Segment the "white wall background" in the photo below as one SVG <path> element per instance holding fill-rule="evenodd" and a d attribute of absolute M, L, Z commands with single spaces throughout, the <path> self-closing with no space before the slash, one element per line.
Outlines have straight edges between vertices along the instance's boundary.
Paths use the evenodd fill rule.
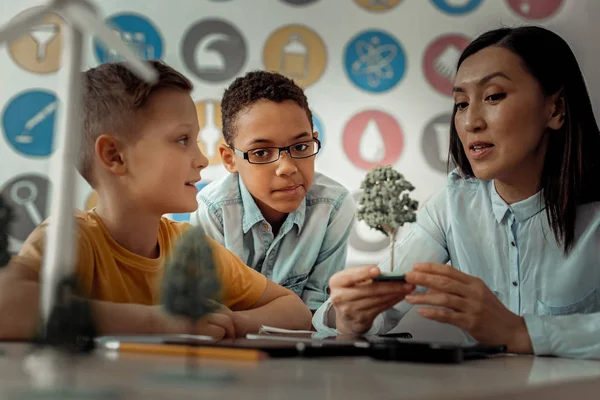
<path fill-rule="evenodd" d="M 445 172 L 441 167 L 448 141 L 444 131 L 444 116 L 451 112 L 452 98 L 434 88 L 426 72 L 435 69 L 427 54 L 428 46 L 438 38 L 447 35 L 460 35 L 471 39 L 484 31 L 504 25 L 539 24 L 555 30 L 571 44 L 585 73 L 596 110 L 600 111 L 600 57 L 597 52 L 597 42 L 600 32 L 597 21 L 600 16 L 600 2 L 593 0 L 392 0 L 385 1 L 349 0 L 103 0 L 97 4 L 100 15 L 107 18 L 119 13 L 134 13 L 151 21 L 162 38 L 163 53 L 161 58 L 188 76 L 195 84 L 193 96 L 203 111 L 202 102 L 219 100 L 225 87 L 238 75 L 250 70 L 268 68 L 289 56 L 290 68 L 302 73 L 302 67 L 313 82 L 305 87 L 311 108 L 321 123 L 324 148 L 317 161 L 317 168 L 356 192 L 369 164 L 390 160 L 416 187 L 414 195 L 422 204 L 445 183 Z M 61 96 L 61 70 L 54 68 L 60 46 L 60 25 L 55 37 L 46 26 L 12 44 L 0 47 L 0 192 L 15 208 L 18 218 L 12 228 L 11 249 L 16 251 L 36 221 L 47 217 L 48 194 L 42 180 L 48 178 L 53 154 L 47 145 L 52 137 L 52 121 L 56 112 L 51 107 L 29 126 L 29 134 L 15 131 L 27 129 L 26 123 L 49 103 L 51 99 L 12 101 L 29 90 L 41 90 Z M 344 60 L 346 49 L 356 35 L 371 30 L 383 31 L 395 39 L 405 55 L 405 70 L 400 70 L 397 44 L 387 46 L 384 38 L 372 46 L 377 65 L 363 63 L 359 72 L 372 66 L 373 77 L 384 76 L 372 82 L 375 88 L 390 88 L 382 91 L 365 90 L 349 79 Z M 351 241 L 349 264 L 377 262 L 384 251 L 384 238 L 358 223 Z M 274 32 L 289 25 L 301 25 L 318 35 L 324 45 L 320 52 L 306 32 L 299 32 L 309 51 L 303 55 L 286 55 L 282 49 L 270 46 L 278 40 L 269 38 Z M 215 44 L 215 51 L 204 51 L 193 45 L 184 45 L 187 32 L 192 25 L 206 19 L 218 19 L 234 26 L 243 35 L 243 42 L 231 42 L 231 33 L 216 34 L 214 25 L 203 25 L 207 32 L 205 44 Z M 0 6 L 0 24 L 4 25 L 19 13 L 46 2 L 37 0 L 3 0 Z M 357 114 L 367 110 L 386 113 L 401 128 L 401 139 L 390 128 L 390 123 L 367 116 L 362 123 L 350 120 Z M 221 61 L 224 78 L 219 80 L 212 74 L 194 74 L 185 59 L 199 65 Z M 215 136 L 201 117 L 201 137 L 207 144 L 203 150 L 210 155 L 214 153 Z M 77 194 L 77 206 L 84 209 L 93 191 L 81 178 Z M 227 173 L 217 159 L 203 174 L 203 179 L 212 180 Z M 97 65 L 102 61 L 96 57 L 92 41 L 89 37 L 86 43 L 86 68 Z M 436 63 L 438 72 L 453 65 L 456 55 L 448 51 Z M 561 3 L 555 12 L 543 18 L 535 18 L 536 12 L 552 7 L 552 3 Z M 370 3 L 394 6 L 384 11 L 369 10 L 362 6 Z M 142 54 L 158 50 L 144 47 L 143 39 L 133 36 Z M 33 38 L 44 39 L 49 40 L 44 54 Z M 473 4 L 479 4 L 467 13 L 453 13 L 442 10 L 468 9 Z M 437 117 L 443 124 L 436 129 L 427 125 Z M 373 35 L 367 34 L 362 41 L 368 45 Z M 225 42 L 223 58 L 218 54 Z M 240 56 L 245 46 L 246 57 Z M 236 58 L 241 67 L 235 68 Z M 440 74 L 438 82 L 445 83 Z"/>

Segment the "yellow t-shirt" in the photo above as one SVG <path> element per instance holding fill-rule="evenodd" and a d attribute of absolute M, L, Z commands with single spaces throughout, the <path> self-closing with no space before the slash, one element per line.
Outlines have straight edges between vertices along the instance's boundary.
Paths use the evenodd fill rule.
<path fill-rule="evenodd" d="M 164 262 L 173 249 L 176 240 L 192 225 L 161 218 L 158 235 L 159 255 L 156 259 L 146 258 L 133 253 L 119 245 L 110 235 L 99 218 L 93 211 L 85 212 L 77 210 L 75 214 L 77 233 L 77 253 L 76 272 L 84 293 L 92 299 L 121 303 L 131 303 L 153 305 L 159 303 Z M 263 275 L 245 265 L 237 256 L 209 237 L 217 267 L 217 275 L 222 285 L 222 303 L 233 310 L 241 310 L 248 309 L 258 301 L 266 288 L 267 280 Z M 48 220 L 46 220 L 31 233 L 18 254 L 11 260 L 28 267 L 39 273 L 43 258 L 45 238 Z"/>

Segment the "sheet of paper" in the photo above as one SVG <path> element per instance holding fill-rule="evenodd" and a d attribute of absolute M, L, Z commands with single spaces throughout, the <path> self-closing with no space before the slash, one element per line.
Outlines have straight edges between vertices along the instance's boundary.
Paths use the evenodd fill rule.
<path fill-rule="evenodd" d="M 291 330 L 273 327 L 262 325 L 259 331 L 259 334 L 266 333 L 271 333 L 292 334 L 311 334 L 315 333 L 315 332 L 307 330 Z"/>

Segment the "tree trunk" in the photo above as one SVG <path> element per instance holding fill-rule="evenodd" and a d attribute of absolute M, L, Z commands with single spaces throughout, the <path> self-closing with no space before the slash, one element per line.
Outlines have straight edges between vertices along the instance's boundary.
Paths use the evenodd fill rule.
<path fill-rule="evenodd" d="M 395 237 L 395 230 L 390 237 L 390 251 L 391 255 L 390 268 L 390 272 L 393 272 L 394 270 L 394 257 Z"/>
<path fill-rule="evenodd" d="M 187 371 L 189 375 L 195 375 L 197 371 L 197 363 L 196 356 L 194 350 L 195 343 L 192 339 L 188 339 L 188 347 L 187 345 L 188 351 L 186 357 Z M 197 321 L 193 318 L 188 319 L 190 323 L 190 327 L 189 331 L 191 335 L 195 335 L 196 331 Z"/>

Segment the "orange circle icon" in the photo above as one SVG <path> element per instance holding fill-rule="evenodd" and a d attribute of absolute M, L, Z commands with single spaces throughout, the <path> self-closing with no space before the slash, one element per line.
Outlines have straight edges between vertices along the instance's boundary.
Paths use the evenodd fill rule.
<path fill-rule="evenodd" d="M 25 70 L 35 73 L 44 74 L 56 72 L 60 68 L 60 63 L 62 43 L 62 37 L 61 33 L 64 20 L 56 14 L 51 13 L 44 17 L 39 24 L 33 27 L 28 33 L 9 43 L 8 48 L 10 54 L 15 63 Z M 24 17 L 39 9 L 39 7 L 35 7 L 26 10 L 14 17 L 13 21 L 17 21 Z"/>
<path fill-rule="evenodd" d="M 203 100 L 196 103 L 196 108 L 200 130 L 198 138 L 198 144 L 201 151 L 208 159 L 210 165 L 221 164 L 221 159 L 218 147 L 226 143 L 222 134 L 222 121 L 221 106 L 220 102 L 212 100 Z"/>
<path fill-rule="evenodd" d="M 325 46 L 321 38 L 312 30 L 306 27 L 299 25 L 291 25 L 280 28 L 270 36 L 265 45 L 263 53 L 264 64 L 267 70 L 278 72 L 292 79 L 301 87 L 306 87 L 316 82 L 324 73 L 327 60 L 327 56 Z"/>
<path fill-rule="evenodd" d="M 395 7 L 399 4 L 401 0 L 380 0 L 376 1 L 370 0 L 355 0 L 360 6 L 370 11 L 377 12 L 384 12 L 389 10 Z"/>

